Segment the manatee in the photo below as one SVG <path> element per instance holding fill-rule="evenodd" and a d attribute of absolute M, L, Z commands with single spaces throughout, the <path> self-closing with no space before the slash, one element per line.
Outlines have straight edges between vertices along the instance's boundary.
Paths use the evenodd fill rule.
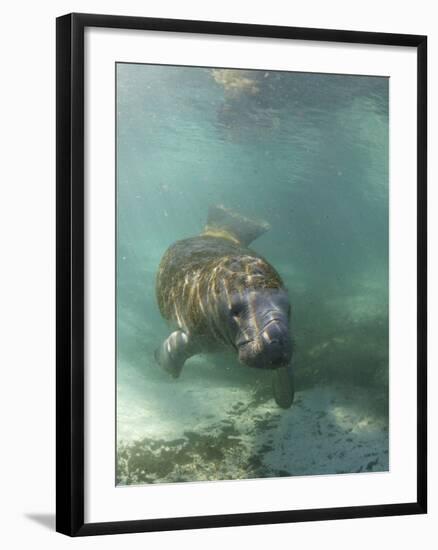
<path fill-rule="evenodd" d="M 249 219 L 221 205 L 210 207 L 206 226 L 200 235 L 177 241 L 168 248 L 161 260 L 156 278 L 156 296 L 161 315 L 175 328 L 154 353 L 158 364 L 174 378 L 178 378 L 186 360 L 195 354 L 213 352 L 225 348 L 233 349 L 242 364 L 252 368 L 272 370 L 272 384 L 275 401 L 281 408 L 288 408 L 292 405 L 294 394 L 293 370 L 291 365 L 292 351 L 292 340 L 290 330 L 290 305 L 287 290 L 280 276 L 270 263 L 249 247 L 250 243 L 270 228 L 267 223 Z"/>

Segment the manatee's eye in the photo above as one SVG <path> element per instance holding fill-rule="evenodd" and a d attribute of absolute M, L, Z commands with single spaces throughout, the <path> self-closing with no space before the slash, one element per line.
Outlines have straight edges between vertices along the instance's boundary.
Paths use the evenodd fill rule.
<path fill-rule="evenodd" d="M 241 312 L 242 312 L 243 306 L 240 302 L 235 302 L 237 303 L 232 303 L 230 307 L 230 315 L 233 317 L 238 317 Z"/>

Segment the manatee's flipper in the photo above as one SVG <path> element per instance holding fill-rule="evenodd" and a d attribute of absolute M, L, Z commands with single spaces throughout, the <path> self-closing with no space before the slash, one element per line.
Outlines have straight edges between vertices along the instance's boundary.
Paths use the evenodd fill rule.
<path fill-rule="evenodd" d="M 279 407 L 286 409 L 291 407 L 294 399 L 294 380 L 292 368 L 291 366 L 287 366 L 283 367 L 279 367 L 273 371 L 272 386 L 275 400 Z"/>
<path fill-rule="evenodd" d="M 209 208 L 207 223 L 202 234 L 227 238 L 234 240 L 243 245 L 247 246 L 258 237 L 270 229 L 268 222 L 252 220 L 243 216 L 236 212 L 221 205 L 214 205 Z"/>
<path fill-rule="evenodd" d="M 193 349 L 190 342 L 189 336 L 182 330 L 176 330 L 162 343 L 160 347 L 155 350 L 155 359 L 160 366 L 174 378 L 178 378 L 180 374 L 185 361 L 193 354 Z"/>

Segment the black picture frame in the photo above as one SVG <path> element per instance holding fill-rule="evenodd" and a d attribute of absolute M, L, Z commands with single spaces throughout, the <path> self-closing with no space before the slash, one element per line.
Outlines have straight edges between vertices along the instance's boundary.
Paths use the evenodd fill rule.
<path fill-rule="evenodd" d="M 233 526 L 427 513 L 427 422 L 426 409 L 427 387 L 426 357 L 427 287 L 426 257 L 427 221 L 426 192 L 427 138 L 427 38 L 423 36 L 244 24 L 72 13 L 58 18 L 56 46 L 57 96 L 56 106 L 57 130 L 56 170 L 57 184 L 57 302 L 56 442 L 57 464 L 56 531 L 71 536 L 77 536 Z M 417 267 L 418 284 L 417 337 L 417 498 L 415 502 L 364 506 L 190 517 L 184 517 L 98 523 L 84 523 L 84 238 L 84 31 L 85 27 L 98 27 L 254 37 L 265 37 L 298 40 L 415 47 L 417 54 L 417 214 L 418 218 Z"/>

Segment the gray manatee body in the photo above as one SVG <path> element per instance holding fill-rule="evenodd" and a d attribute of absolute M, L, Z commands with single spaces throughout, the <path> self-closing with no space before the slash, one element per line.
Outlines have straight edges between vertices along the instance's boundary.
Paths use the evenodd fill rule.
<path fill-rule="evenodd" d="M 199 236 L 178 241 L 167 250 L 160 263 L 156 284 L 156 294 L 161 315 L 176 328 L 155 352 L 155 357 L 160 366 L 174 377 L 178 377 L 186 360 L 197 353 L 210 352 L 226 347 L 235 350 L 240 362 L 246 366 L 272 370 L 274 398 L 280 407 L 288 408 L 292 405 L 294 393 L 293 375 L 291 366 L 292 342 L 290 331 L 290 305 L 287 291 L 277 271 L 262 257 L 247 246 L 270 227 L 266 224 L 250 220 L 222 206 L 210 207 L 206 228 Z"/>

